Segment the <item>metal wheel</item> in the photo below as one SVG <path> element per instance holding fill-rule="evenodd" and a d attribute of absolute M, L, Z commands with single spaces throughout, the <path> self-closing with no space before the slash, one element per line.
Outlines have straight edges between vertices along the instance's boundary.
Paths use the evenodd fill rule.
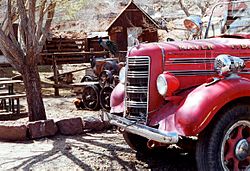
<path fill-rule="evenodd" d="M 104 87 L 100 92 L 100 104 L 102 108 L 109 111 L 110 109 L 110 96 L 113 90 L 113 87 Z"/>
<path fill-rule="evenodd" d="M 93 110 L 97 110 L 99 107 L 99 90 L 97 86 L 95 85 L 89 85 L 85 87 L 83 91 L 82 99 L 84 106 L 88 109 Z"/>
<path fill-rule="evenodd" d="M 108 86 L 113 83 L 113 76 L 111 72 L 112 71 L 105 70 L 101 72 L 99 76 L 99 84 L 103 89 L 103 87 Z"/>
<path fill-rule="evenodd" d="M 81 80 L 80 82 L 93 81 L 94 80 L 93 76 L 87 75 L 85 75 Z"/>
<path fill-rule="evenodd" d="M 227 171 L 231 171 L 248 170 L 250 167 L 250 106 L 241 104 L 235 104 L 235 106 L 229 108 L 223 112 L 221 112 L 215 120 L 211 122 L 209 127 L 202 132 L 199 136 L 196 149 L 196 156 L 197 166 L 198 170 L 207 171 L 220 171 L 222 170 Z"/>
<path fill-rule="evenodd" d="M 224 170 L 239 170 L 249 168 L 250 164 L 250 158 L 249 154 L 250 150 L 250 121 L 244 120 L 243 121 L 239 121 L 237 122 L 228 129 L 223 139 L 222 144 L 221 157 L 221 161 L 223 161 L 222 165 Z"/>

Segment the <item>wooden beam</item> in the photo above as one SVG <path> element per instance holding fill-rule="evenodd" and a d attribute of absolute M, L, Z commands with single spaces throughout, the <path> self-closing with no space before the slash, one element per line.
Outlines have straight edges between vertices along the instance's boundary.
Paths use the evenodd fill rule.
<path fill-rule="evenodd" d="M 56 59 L 54 55 L 52 55 L 53 61 L 53 65 L 54 79 L 55 77 L 54 81 L 55 85 L 59 85 L 58 84 L 59 82 L 58 79 L 58 71 L 56 61 Z M 59 88 L 56 86 L 54 87 L 55 91 L 54 94 L 56 95 L 54 96 L 59 96 Z"/>

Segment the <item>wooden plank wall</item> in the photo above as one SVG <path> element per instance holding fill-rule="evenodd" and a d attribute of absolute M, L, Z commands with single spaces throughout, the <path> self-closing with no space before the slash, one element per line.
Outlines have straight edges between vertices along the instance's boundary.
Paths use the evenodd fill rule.
<path fill-rule="evenodd" d="M 66 64 L 85 63 L 90 62 L 90 58 L 93 56 L 102 56 L 107 55 L 107 52 L 101 51 L 103 50 L 98 47 L 93 47 L 95 46 L 99 46 L 98 44 L 94 43 L 92 43 L 92 41 L 96 42 L 95 38 L 90 40 L 84 39 L 76 39 L 58 38 L 54 38 L 51 40 L 46 42 L 46 44 L 44 47 L 40 63 L 44 65 L 51 65 L 53 62 L 53 55 L 58 65 L 59 64 Z M 86 47 L 88 47 L 92 49 L 98 49 L 98 51 L 86 51 Z"/>

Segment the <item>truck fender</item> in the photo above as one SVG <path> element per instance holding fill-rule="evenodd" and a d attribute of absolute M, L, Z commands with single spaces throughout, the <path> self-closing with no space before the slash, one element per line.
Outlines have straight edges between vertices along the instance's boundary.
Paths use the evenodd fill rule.
<path fill-rule="evenodd" d="M 238 78 L 233 78 L 220 80 L 220 81 L 214 84 L 207 86 L 207 84 L 204 84 L 196 88 L 191 92 L 187 96 L 181 103 L 179 107 L 176 111 L 174 116 L 175 116 L 174 120 L 176 129 L 183 134 L 189 136 L 197 135 L 199 133 L 209 124 L 212 119 L 221 108 L 231 101 L 243 97 L 250 97 L 250 79 L 242 78 Z"/>
<path fill-rule="evenodd" d="M 124 84 L 120 83 L 118 83 L 116 87 L 113 90 L 110 97 L 110 104 L 111 108 L 110 113 L 122 113 L 124 110 L 124 105 L 125 89 Z"/>

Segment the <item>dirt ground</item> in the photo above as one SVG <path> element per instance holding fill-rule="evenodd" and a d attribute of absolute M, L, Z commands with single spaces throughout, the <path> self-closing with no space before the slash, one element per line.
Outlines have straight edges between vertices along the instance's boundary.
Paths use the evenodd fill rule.
<path fill-rule="evenodd" d="M 158 153 L 146 156 L 138 154 L 129 147 L 125 142 L 121 134 L 115 130 L 106 130 L 101 132 L 88 132 L 84 134 L 75 136 L 66 136 L 58 135 L 54 137 L 35 140 L 31 140 L 24 142 L 11 143 L 7 142 L 0 142 L 0 170 L 33 170 L 37 171 L 46 170 L 57 170 L 61 171 L 68 170 L 158 170 L 181 171 L 196 170 L 194 156 L 186 154 L 182 154 L 174 153 L 173 150 L 169 152 L 164 150 Z M 56 120 L 64 118 L 79 117 L 99 117 L 100 111 L 77 110 L 71 101 L 77 96 L 70 90 L 60 90 L 60 97 L 53 97 L 53 89 L 43 88 L 44 102 L 48 119 L 52 119 Z M 0 124 L 20 124 L 28 122 L 27 117 L 16 121 L 0 122 Z M 49 69 L 41 70 L 41 75 L 42 81 L 46 80 L 45 78 L 52 73 L 47 71 Z M 76 78 L 75 82 L 78 82 L 84 73 L 78 73 L 74 75 Z M 5 72 L 5 76 L 13 76 L 6 69 Z M 26 106 L 24 98 L 21 102 L 22 106 Z M 70 70 L 76 66 L 69 66 L 65 69 Z M 17 91 L 22 91 L 22 87 L 17 87 Z"/>
<path fill-rule="evenodd" d="M 58 135 L 54 137 L 15 143 L 4 142 L 0 142 L 0 170 L 26 170 L 43 171 L 57 170 L 61 171 L 68 170 L 135 170 L 153 170 L 182 171 L 195 170 L 195 161 L 194 156 L 185 154 L 174 153 L 174 150 L 170 151 L 162 151 L 153 155 L 148 155 L 146 156 L 138 154 L 129 147 L 125 142 L 121 134 L 116 130 L 106 130 L 101 132 L 88 132 L 84 134 L 75 136 L 66 136 Z M 76 110 L 72 104 L 73 96 L 66 96 L 57 98 L 49 97 L 45 97 L 44 101 L 47 113 L 47 117 L 56 120 L 62 118 L 67 118 L 79 116 L 82 117 L 99 117 L 100 112 L 96 111 Z M 27 118 L 23 118 L 15 122 L 19 124 L 27 122 Z M 10 124 L 14 124 L 14 120 L 7 123 Z"/>
<path fill-rule="evenodd" d="M 147 156 L 139 155 L 126 144 L 121 134 L 115 130 L 105 130 L 105 131 L 95 133 L 91 132 L 75 136 L 66 136 L 58 135 L 54 137 L 15 143 L 4 142 L 0 142 L 0 170 L 26 170 L 43 171 L 57 170 L 61 171 L 68 170 L 145 170 L 157 170 L 182 171 L 195 170 L 195 161 L 193 156 L 185 154 L 178 154 L 173 152 L 161 151 L 161 152 L 151 156 Z M 76 110 L 72 104 L 73 96 L 57 97 L 45 97 L 44 101 L 47 113 L 47 117 L 56 120 L 63 118 L 67 118 L 79 116 L 82 117 L 99 117 L 100 112 L 96 111 Z M 19 124 L 27 122 L 27 118 L 23 118 L 15 122 Z M 3 124 L 15 124 L 14 120 L 9 122 Z"/>
<path fill-rule="evenodd" d="M 120 133 L 111 131 L 99 133 L 88 133 L 76 136 L 59 136 L 51 138 L 46 138 L 34 141 L 30 141 L 22 143 L 10 143 L 2 142 L 0 145 L 0 170 L 56 170 L 157 170 L 182 171 L 195 170 L 195 164 L 194 157 L 183 154 L 176 154 L 169 152 L 165 152 L 157 153 L 157 155 L 145 156 L 139 155 L 132 151 L 124 141 Z"/>

